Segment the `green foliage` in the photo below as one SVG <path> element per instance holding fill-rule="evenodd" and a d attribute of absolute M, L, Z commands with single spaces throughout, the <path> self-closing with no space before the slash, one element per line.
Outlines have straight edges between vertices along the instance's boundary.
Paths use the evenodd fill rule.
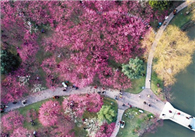
<path fill-rule="evenodd" d="M 144 64 L 143 60 L 142 60 L 137 57 L 135 59 L 131 58 L 130 57 L 129 64 L 122 64 L 122 71 L 128 78 L 133 79 L 137 79 L 141 77 L 143 75 L 144 71 Z"/>
<path fill-rule="evenodd" d="M 15 55 L 10 52 L 9 52 L 6 50 L 1 50 L 1 74 L 7 74 L 13 70 L 15 70 L 19 67 L 20 63 L 20 59 L 19 57 Z"/>
<path fill-rule="evenodd" d="M 109 123 L 113 122 L 116 115 L 116 113 L 113 108 L 109 105 L 103 105 L 101 109 L 97 114 L 98 114 L 98 119 L 101 121 L 105 120 Z"/>
<path fill-rule="evenodd" d="M 149 5 L 153 8 L 161 10 L 163 10 L 169 7 L 172 2 L 170 1 L 159 1 L 149 0 Z"/>

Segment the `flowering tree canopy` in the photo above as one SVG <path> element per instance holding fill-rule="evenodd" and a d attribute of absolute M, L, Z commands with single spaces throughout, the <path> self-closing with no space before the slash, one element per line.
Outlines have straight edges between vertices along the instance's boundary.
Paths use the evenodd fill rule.
<path fill-rule="evenodd" d="M 87 96 L 87 102 L 88 100 L 87 105 L 87 110 L 90 112 L 99 112 L 103 104 L 103 100 L 101 96 L 98 94 L 88 94 L 90 95 L 86 94 Z"/>
<path fill-rule="evenodd" d="M 1 120 L 2 120 L 3 129 L 4 127 L 7 132 L 7 130 L 9 131 L 17 128 L 23 125 L 24 118 L 23 117 L 18 111 L 13 111 L 9 112 L 3 116 Z"/>
<path fill-rule="evenodd" d="M 110 137 L 115 127 L 115 123 L 111 123 L 111 124 L 104 123 L 100 128 L 98 132 L 96 133 L 96 137 Z"/>
<path fill-rule="evenodd" d="M 20 128 L 15 129 L 11 135 L 10 137 L 26 137 L 29 133 L 30 132 L 26 129 L 22 127 L 18 127 Z M 28 136 L 31 137 L 33 136 Z"/>
<path fill-rule="evenodd" d="M 42 125 L 43 124 L 45 126 L 49 126 L 54 125 L 56 124 L 58 120 L 58 116 L 60 115 L 61 111 L 61 107 L 58 101 L 54 101 L 50 100 L 50 101 L 45 102 L 41 107 L 39 111 L 39 119 Z"/>
<path fill-rule="evenodd" d="M 58 121 L 55 128 L 53 128 L 50 134 L 51 135 L 57 137 L 66 137 L 67 134 L 67 137 L 72 133 L 69 133 L 70 130 L 74 128 L 74 122 L 72 121 L 67 120 L 65 117 L 66 116 L 61 115 L 60 117 L 59 115 Z M 74 133 L 73 136 L 71 137 L 74 137 Z"/>
<path fill-rule="evenodd" d="M 22 97 L 24 94 L 28 92 L 28 87 L 25 85 L 21 85 L 20 82 L 17 81 L 16 77 L 12 76 L 13 75 L 8 75 L 2 82 L 1 92 L 2 102 L 4 103 L 8 103 L 9 101 L 13 101 L 18 99 Z"/>
<path fill-rule="evenodd" d="M 63 103 L 62 103 L 64 111 L 65 110 L 69 108 L 71 108 L 76 114 L 76 116 L 82 116 L 82 115 L 86 110 L 90 112 L 98 112 L 101 108 L 103 104 L 103 100 L 99 94 L 86 94 L 85 96 L 81 95 L 73 94 L 68 97 L 68 99 L 64 99 Z"/>

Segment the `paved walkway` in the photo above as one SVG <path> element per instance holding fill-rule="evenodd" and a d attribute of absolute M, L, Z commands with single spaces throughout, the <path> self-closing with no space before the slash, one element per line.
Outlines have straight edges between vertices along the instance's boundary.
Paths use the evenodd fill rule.
<path fill-rule="evenodd" d="M 161 113 L 160 118 L 164 120 L 168 119 L 173 121 L 185 127 L 194 131 L 195 131 L 195 118 L 188 114 L 179 110 L 174 108 L 168 101 L 165 105 L 165 107 L 164 107 L 162 112 Z M 188 126 L 191 125 L 192 127 L 192 129 Z"/>
<path fill-rule="evenodd" d="M 147 71 L 145 84 L 145 88 L 150 88 L 151 84 L 150 82 L 151 78 L 152 68 L 152 63 L 154 55 L 154 52 L 158 42 L 164 31 L 167 26 L 173 18 L 174 16 L 172 12 L 168 17 L 168 19 L 166 19 L 166 23 L 167 21 L 166 25 L 162 25 L 159 29 L 157 33 L 154 41 L 152 45 L 151 50 L 150 50 L 148 59 L 147 64 Z M 192 2 L 185 2 L 176 8 L 178 11 L 178 12 L 185 8 L 186 7 L 194 2 L 195 1 L 190 1 Z"/>
<path fill-rule="evenodd" d="M 116 124 L 113 132 L 111 136 L 112 137 L 116 137 L 118 133 L 120 126 L 119 122 L 122 120 L 122 117 L 125 110 L 119 109 L 118 108 L 118 112 Z"/>

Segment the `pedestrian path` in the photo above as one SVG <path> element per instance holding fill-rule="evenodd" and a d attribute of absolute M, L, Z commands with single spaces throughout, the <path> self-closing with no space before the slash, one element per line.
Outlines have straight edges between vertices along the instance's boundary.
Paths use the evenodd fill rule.
<path fill-rule="evenodd" d="M 194 131 L 195 131 L 195 117 L 192 116 L 173 107 L 169 102 L 166 102 L 165 106 L 164 106 L 163 110 L 160 115 L 160 118 L 164 120 L 167 120 L 165 119 L 171 120 L 185 127 Z"/>
<path fill-rule="evenodd" d="M 120 123 L 119 123 L 122 119 L 123 114 L 125 110 L 119 109 L 118 108 L 118 112 L 116 124 L 113 132 L 111 136 L 112 137 L 116 137 L 116 135 L 117 135 L 120 128 Z"/>
<path fill-rule="evenodd" d="M 149 56 L 147 62 L 147 70 L 145 84 L 145 88 L 151 88 L 151 81 L 152 67 L 152 63 L 154 55 L 154 52 L 158 42 L 160 39 L 160 38 L 162 35 L 167 26 L 174 17 L 173 13 L 171 13 L 166 20 L 166 24 L 161 26 L 158 31 L 155 37 L 155 39 L 152 45 L 151 49 L 149 53 Z M 178 11 L 178 12 L 185 8 L 186 7 L 194 2 L 195 2 L 195 1 L 190 1 L 192 2 L 185 2 L 176 8 Z"/>

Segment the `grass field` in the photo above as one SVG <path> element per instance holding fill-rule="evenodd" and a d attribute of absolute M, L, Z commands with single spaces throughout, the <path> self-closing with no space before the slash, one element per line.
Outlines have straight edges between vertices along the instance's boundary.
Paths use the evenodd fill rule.
<path fill-rule="evenodd" d="M 122 129 L 121 127 L 118 133 L 117 137 L 138 137 L 139 135 L 139 133 L 143 132 L 145 128 L 151 124 L 152 122 L 153 121 L 149 120 L 154 118 L 154 115 L 146 111 L 143 112 L 145 113 L 140 113 L 139 110 L 141 109 L 135 108 L 130 108 L 132 109 L 128 109 L 125 111 L 123 116 L 122 119 L 123 120 L 125 121 L 125 127 Z"/>

